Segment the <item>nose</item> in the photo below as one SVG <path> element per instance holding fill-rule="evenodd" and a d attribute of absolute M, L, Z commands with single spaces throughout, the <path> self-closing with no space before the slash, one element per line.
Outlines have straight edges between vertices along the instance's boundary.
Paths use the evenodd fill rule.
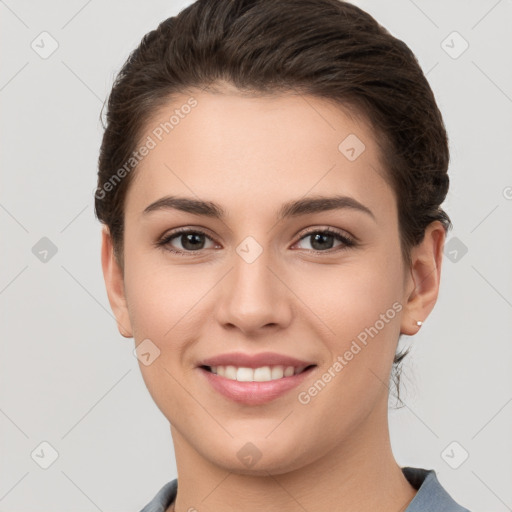
<path fill-rule="evenodd" d="M 257 336 L 259 332 L 268 334 L 269 330 L 278 330 L 286 328 L 291 322 L 293 315 L 292 293 L 283 280 L 283 272 L 278 263 L 271 257 L 270 250 L 264 249 L 256 259 L 245 258 L 243 252 L 233 254 L 233 266 L 222 282 L 216 310 L 217 321 L 222 325 L 224 329 L 239 330 L 246 336 Z"/>

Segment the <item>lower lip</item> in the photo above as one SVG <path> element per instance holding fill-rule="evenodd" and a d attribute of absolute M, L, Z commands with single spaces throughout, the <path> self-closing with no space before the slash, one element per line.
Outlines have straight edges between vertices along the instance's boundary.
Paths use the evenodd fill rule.
<path fill-rule="evenodd" d="M 244 382 L 228 379 L 218 375 L 199 367 L 198 370 L 202 373 L 213 388 L 218 392 L 228 398 L 236 402 L 248 405 L 260 405 L 271 401 L 283 395 L 303 382 L 316 367 L 312 367 L 299 374 L 274 380 L 263 382 Z"/>

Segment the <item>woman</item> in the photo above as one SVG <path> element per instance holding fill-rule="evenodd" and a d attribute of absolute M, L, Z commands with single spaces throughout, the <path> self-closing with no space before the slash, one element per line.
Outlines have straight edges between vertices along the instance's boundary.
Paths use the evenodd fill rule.
<path fill-rule="evenodd" d="M 412 52 L 359 7 L 335 0 L 199 0 L 146 35 L 119 73 L 108 101 L 107 121 L 100 154 L 96 212 L 103 225 L 102 265 L 109 299 L 122 336 L 134 338 L 143 378 L 156 404 L 169 421 L 179 478 L 165 485 L 143 511 L 294 511 L 299 510 L 464 511 L 441 486 L 433 470 L 398 466 L 390 446 L 387 413 L 390 375 L 398 379 L 403 353 L 396 354 L 399 336 L 416 334 L 432 310 L 438 296 L 443 244 L 451 222 L 440 206 L 447 194 L 449 153 L 445 127 L 432 92 Z"/>

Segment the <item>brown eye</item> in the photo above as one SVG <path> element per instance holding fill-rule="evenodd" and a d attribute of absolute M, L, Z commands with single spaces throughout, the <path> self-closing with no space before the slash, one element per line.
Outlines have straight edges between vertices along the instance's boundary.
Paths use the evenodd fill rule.
<path fill-rule="evenodd" d="M 179 254 L 183 254 L 196 252 L 206 248 L 210 248 L 215 245 L 212 239 L 205 233 L 199 230 L 180 230 L 167 235 L 156 244 L 161 247 L 162 247 L 171 252 Z M 211 246 L 206 246 L 207 241 L 211 242 Z"/>
<path fill-rule="evenodd" d="M 321 230 L 311 231 L 302 236 L 299 242 L 303 240 L 309 240 L 310 245 L 312 250 L 318 252 L 326 252 L 333 249 L 336 250 L 344 249 L 355 245 L 355 242 L 340 232 L 330 229 Z M 336 246 L 334 245 L 336 241 L 340 243 Z"/>

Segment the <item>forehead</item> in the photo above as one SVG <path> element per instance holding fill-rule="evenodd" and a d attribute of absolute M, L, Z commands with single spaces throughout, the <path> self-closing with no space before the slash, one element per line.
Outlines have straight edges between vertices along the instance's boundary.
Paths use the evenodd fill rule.
<path fill-rule="evenodd" d="M 126 199 L 126 212 L 142 212 L 148 204 L 167 194 L 193 196 L 224 204 L 228 211 L 231 205 L 249 213 L 250 206 L 266 205 L 278 209 L 283 202 L 310 194 L 319 195 L 335 193 L 349 195 L 366 204 L 372 203 L 377 214 L 381 210 L 388 211 L 394 207 L 394 195 L 385 178 L 385 173 L 375 135 L 364 119 L 326 100 L 311 96 L 288 94 L 261 96 L 249 96 L 230 89 L 214 93 L 199 91 L 179 95 L 157 110 L 147 123 L 139 144 L 151 146 L 138 165 Z"/>

